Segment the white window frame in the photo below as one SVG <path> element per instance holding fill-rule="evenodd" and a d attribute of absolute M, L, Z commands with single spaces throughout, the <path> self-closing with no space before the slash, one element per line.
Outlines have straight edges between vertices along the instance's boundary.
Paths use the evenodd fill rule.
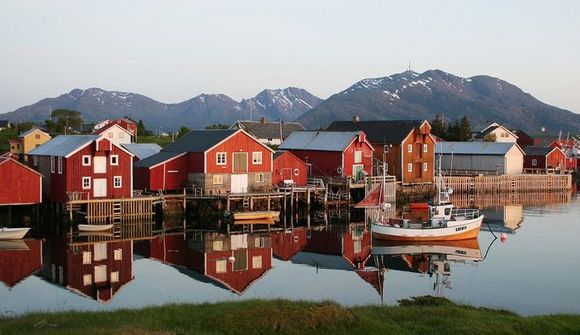
<path fill-rule="evenodd" d="M 219 166 L 226 165 L 227 165 L 227 152 L 217 152 L 216 155 L 216 165 L 221 165 Z M 222 158 L 224 159 L 220 159 L 220 157 Z"/>
<path fill-rule="evenodd" d="M 119 281 L 119 271 L 112 271 L 110 274 L 110 282 L 113 283 L 118 283 Z"/>
<path fill-rule="evenodd" d="M 532 162 L 532 166 L 537 166 L 537 159 L 532 159 L 531 164 Z"/>
<path fill-rule="evenodd" d="M 91 183 L 92 185 L 91 177 L 82 177 L 82 179 L 81 183 L 82 189 L 91 189 Z M 85 186 L 85 181 L 88 181 L 88 186 Z"/>
<path fill-rule="evenodd" d="M 58 170 L 58 174 L 62 174 L 63 168 L 63 160 L 61 156 L 59 156 L 57 162 L 58 160 L 58 167 L 57 165 Z"/>
<path fill-rule="evenodd" d="M 264 173 L 256 173 L 255 176 L 255 182 L 258 183 L 264 183 L 265 181 L 265 177 Z"/>
<path fill-rule="evenodd" d="M 119 155 L 110 155 L 110 165 L 113 166 L 118 166 L 119 164 Z"/>
<path fill-rule="evenodd" d="M 412 153 L 413 151 L 413 145 L 412 144 L 408 144 L 408 153 Z"/>
<path fill-rule="evenodd" d="M 423 152 L 426 153 L 428 152 L 428 145 L 427 144 L 423 144 Z"/>
<path fill-rule="evenodd" d="M 118 248 L 120 249 L 114 249 L 114 260 L 118 261 L 122 260 L 123 256 L 122 249 Z"/>
<path fill-rule="evenodd" d="M 362 163 L 362 151 L 358 150 L 354 152 L 354 162 L 355 164 L 359 164 Z"/>
<path fill-rule="evenodd" d="M 260 151 L 256 152 L 252 152 L 252 164 L 255 165 L 261 165 L 262 163 L 262 152 Z"/>
<path fill-rule="evenodd" d="M 113 139 L 113 137 L 114 137 L 112 132 L 109 132 L 108 131 L 107 136 L 109 139 Z"/>
<path fill-rule="evenodd" d="M 89 155 L 83 155 L 82 158 L 82 165 L 85 166 L 91 166 L 91 156 Z"/>
<path fill-rule="evenodd" d="M 87 265 L 91 264 L 92 262 L 92 253 L 89 251 L 83 251 L 82 254 L 82 264 Z"/>
<path fill-rule="evenodd" d="M 423 170 L 424 172 L 428 171 L 428 163 L 424 162 L 423 165 Z"/>
<path fill-rule="evenodd" d="M 92 274 L 84 274 L 83 277 L 83 286 L 88 286 L 92 285 Z"/>
<path fill-rule="evenodd" d="M 56 157 L 52 156 L 50 158 L 50 169 L 51 173 L 54 173 L 55 171 L 55 158 Z"/>
<path fill-rule="evenodd" d="M 223 241 L 221 240 L 214 240 L 212 244 L 212 250 L 215 251 L 223 251 Z"/>
<path fill-rule="evenodd" d="M 38 156 L 33 156 L 33 164 L 34 166 L 38 166 Z"/>
<path fill-rule="evenodd" d="M 412 163 L 408 163 L 408 167 L 407 171 L 410 172 L 414 171 L 413 170 L 413 165 Z"/>
<path fill-rule="evenodd" d="M 216 273 L 227 273 L 228 260 L 226 259 L 217 259 L 216 262 Z"/>
<path fill-rule="evenodd" d="M 260 269 L 263 267 L 262 262 L 262 256 L 260 255 L 256 256 L 253 256 L 252 259 L 252 269 Z"/>
<path fill-rule="evenodd" d="M 212 178 L 212 184 L 215 185 L 223 185 L 223 175 L 219 174 L 214 174 Z"/>
<path fill-rule="evenodd" d="M 114 176 L 113 179 L 113 188 L 120 189 L 118 188 L 122 188 L 122 176 Z"/>

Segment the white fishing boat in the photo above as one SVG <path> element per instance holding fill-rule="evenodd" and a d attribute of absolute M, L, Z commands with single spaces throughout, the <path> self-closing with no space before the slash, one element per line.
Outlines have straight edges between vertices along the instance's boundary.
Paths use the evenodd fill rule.
<path fill-rule="evenodd" d="M 21 239 L 27 234 L 30 229 L 31 228 L 0 228 L 0 240 L 16 240 Z"/>
<path fill-rule="evenodd" d="M 425 221 L 412 221 L 407 219 L 389 218 L 384 218 L 383 212 L 390 204 L 383 203 L 383 209 L 371 224 L 371 229 L 373 236 L 378 239 L 404 241 L 428 241 L 459 240 L 475 238 L 478 234 L 484 217 L 477 209 L 457 208 L 451 202 L 449 197 L 453 190 L 445 187 L 441 173 L 441 157 L 439 157 L 437 185 L 437 196 L 433 204 L 428 206 L 429 219 Z M 373 196 L 372 192 L 367 198 Z"/>
<path fill-rule="evenodd" d="M 112 229 L 114 225 L 112 224 L 99 225 L 83 224 L 79 224 L 78 227 L 79 231 L 90 232 L 100 232 L 107 231 Z"/>

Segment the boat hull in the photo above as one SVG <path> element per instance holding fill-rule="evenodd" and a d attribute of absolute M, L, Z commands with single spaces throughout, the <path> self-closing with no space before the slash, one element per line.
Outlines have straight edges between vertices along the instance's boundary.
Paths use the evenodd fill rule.
<path fill-rule="evenodd" d="M 30 229 L 31 228 L 1 228 L 0 231 L 0 240 L 17 240 L 21 239 L 27 234 Z"/>
<path fill-rule="evenodd" d="M 470 220 L 465 220 L 460 223 L 455 223 L 452 227 L 437 228 L 415 229 L 391 226 L 377 223 L 373 223 L 371 226 L 372 233 L 374 238 L 385 240 L 404 241 L 449 241 L 470 239 L 477 238 L 484 216 L 482 215 L 477 218 Z"/>
<path fill-rule="evenodd" d="M 101 225 L 87 225 L 79 224 L 78 227 L 79 231 L 90 232 L 100 232 L 107 231 L 113 228 L 113 224 Z"/>
<path fill-rule="evenodd" d="M 252 220 L 269 219 L 273 219 L 278 217 L 279 216 L 279 212 L 271 211 L 264 211 L 260 212 L 244 212 L 234 213 L 234 219 L 237 220 Z"/>

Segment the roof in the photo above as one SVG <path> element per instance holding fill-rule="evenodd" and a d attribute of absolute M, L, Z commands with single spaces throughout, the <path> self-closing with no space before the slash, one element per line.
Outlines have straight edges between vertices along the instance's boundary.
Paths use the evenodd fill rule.
<path fill-rule="evenodd" d="M 126 143 L 120 145 L 132 153 L 136 157 L 141 160 L 151 156 L 159 152 L 162 148 L 158 144 L 154 143 Z"/>
<path fill-rule="evenodd" d="M 44 176 L 42 174 L 35 170 L 27 166 L 8 156 L 0 156 L 0 165 L 1 165 L 10 161 L 11 161 L 28 170 L 40 176 Z"/>
<path fill-rule="evenodd" d="M 508 142 L 438 142 L 435 151 L 438 154 L 472 155 L 504 155 L 515 146 L 521 151 L 519 147 L 516 143 Z"/>
<path fill-rule="evenodd" d="M 341 152 L 345 150 L 355 137 L 363 133 L 359 131 L 345 131 L 341 132 L 333 131 L 298 131 L 292 133 L 279 147 L 279 149 L 286 150 L 307 150 L 330 151 L 337 151 Z"/>
<path fill-rule="evenodd" d="M 29 135 L 36 131 L 40 131 L 48 135 L 48 133 L 38 128 L 34 127 L 29 130 L 20 134 L 19 137 L 24 137 Z"/>
<path fill-rule="evenodd" d="M 335 121 L 328 127 L 327 131 L 364 131 L 371 143 L 400 144 L 409 134 L 414 129 L 420 127 L 424 120 L 380 120 L 376 121 L 360 121 L 356 122 L 348 121 Z"/>
<path fill-rule="evenodd" d="M 236 129 L 213 129 L 211 130 L 193 130 L 180 138 L 173 143 L 162 149 L 162 152 L 204 152 L 240 130 Z"/>
<path fill-rule="evenodd" d="M 47 142 L 28 153 L 30 155 L 57 156 L 65 157 L 77 150 L 100 138 L 100 135 L 60 135 L 53 138 Z"/>
<path fill-rule="evenodd" d="M 169 152 L 161 151 L 153 155 L 134 163 L 134 167 L 138 167 L 151 168 L 159 164 L 178 157 L 185 154 L 187 152 Z"/>
<path fill-rule="evenodd" d="M 555 147 L 542 147 L 528 146 L 523 149 L 523 150 L 526 156 L 546 156 L 552 151 L 556 149 Z"/>
<path fill-rule="evenodd" d="M 101 134 L 107 130 L 111 128 L 116 126 L 117 127 L 131 136 L 133 136 L 133 134 L 129 131 L 117 123 L 111 122 L 110 122 L 93 131 L 93 134 Z"/>
<path fill-rule="evenodd" d="M 296 122 L 282 122 L 281 124 L 278 122 L 271 122 L 251 121 L 237 121 L 231 128 L 235 127 L 237 125 L 246 131 L 254 136 L 259 139 L 280 139 L 280 127 L 282 127 L 282 138 L 287 138 L 292 132 L 297 131 L 304 131 L 305 129 L 300 123 Z"/>
<path fill-rule="evenodd" d="M 517 138 L 518 136 L 513 132 L 507 128 L 498 124 L 494 123 L 483 130 L 474 134 L 473 138 L 484 138 L 484 137 L 498 128 L 502 128 L 506 131 L 511 134 L 515 137 Z"/>

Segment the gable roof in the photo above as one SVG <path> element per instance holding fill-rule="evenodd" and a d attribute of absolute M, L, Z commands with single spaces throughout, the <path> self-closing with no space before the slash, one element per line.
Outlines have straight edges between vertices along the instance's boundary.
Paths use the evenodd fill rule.
<path fill-rule="evenodd" d="M 120 145 L 130 152 L 136 157 L 141 160 L 151 156 L 161 151 L 162 148 L 156 143 L 126 143 Z"/>
<path fill-rule="evenodd" d="M 555 147 L 542 147 L 528 146 L 523 149 L 526 156 L 546 156 L 552 152 L 554 150 L 560 150 L 559 148 Z"/>
<path fill-rule="evenodd" d="M 241 132 L 247 135 L 257 143 L 272 152 L 274 151 L 264 144 L 260 142 L 254 137 L 241 129 L 210 129 L 208 130 L 193 130 L 161 150 L 163 152 L 205 152 L 237 133 Z"/>
<path fill-rule="evenodd" d="M 30 171 L 39 176 L 43 176 L 42 174 L 35 170 L 27 166 L 8 156 L 0 156 L 0 165 L 4 164 L 8 162 L 12 162 Z"/>
<path fill-rule="evenodd" d="M 371 143 L 400 144 L 409 134 L 413 129 L 418 128 L 423 124 L 424 120 L 379 120 L 375 121 L 360 121 L 356 122 L 348 121 L 334 121 L 326 130 L 333 131 L 364 131 Z"/>
<path fill-rule="evenodd" d="M 296 122 L 282 122 L 281 124 L 278 122 L 266 122 L 262 123 L 261 121 L 239 121 L 230 127 L 231 128 L 238 127 L 246 131 L 254 136 L 259 139 L 280 139 L 280 126 L 282 129 L 282 138 L 287 138 L 292 132 L 297 131 L 302 131 L 306 130 L 300 123 Z"/>
<path fill-rule="evenodd" d="M 274 153 L 273 158 L 274 161 L 284 155 L 287 154 L 294 158 L 296 160 L 301 162 L 306 165 L 306 162 L 305 162 L 301 159 L 289 151 L 283 150 L 279 150 Z"/>
<path fill-rule="evenodd" d="M 135 163 L 134 162 L 134 167 L 152 168 L 160 164 L 176 158 L 184 155 L 188 152 L 169 152 L 161 151 L 156 154 L 150 156 Z"/>
<path fill-rule="evenodd" d="M 438 142 L 435 150 L 436 154 L 472 155 L 504 155 L 515 146 L 523 153 L 522 149 L 515 143 L 511 142 Z"/>
<path fill-rule="evenodd" d="M 110 122 L 99 128 L 93 131 L 93 134 L 101 134 L 105 132 L 107 130 L 116 126 L 117 127 L 123 131 L 131 136 L 133 136 L 133 134 L 129 131 L 123 127 L 118 124 L 119 123 Z"/>
<path fill-rule="evenodd" d="M 60 135 L 55 137 L 28 153 L 30 155 L 57 156 L 65 157 L 79 149 L 100 138 L 100 135 Z"/>
<path fill-rule="evenodd" d="M 278 148 L 282 150 L 306 150 L 329 151 L 337 151 L 341 152 L 345 150 L 355 138 L 355 137 L 363 133 L 360 131 L 345 131 L 341 132 L 335 131 L 298 131 L 292 133 Z"/>
<path fill-rule="evenodd" d="M 35 127 L 34 127 L 29 130 L 20 134 L 19 137 L 25 137 L 37 131 L 39 131 L 46 134 L 46 135 L 51 136 L 48 133 L 39 128 Z"/>
<path fill-rule="evenodd" d="M 518 136 L 513 132 L 507 128 L 498 124 L 494 123 L 483 130 L 479 132 L 474 134 L 473 138 L 483 138 L 490 133 L 499 128 L 503 129 L 512 135 L 516 138 L 518 138 Z"/>

